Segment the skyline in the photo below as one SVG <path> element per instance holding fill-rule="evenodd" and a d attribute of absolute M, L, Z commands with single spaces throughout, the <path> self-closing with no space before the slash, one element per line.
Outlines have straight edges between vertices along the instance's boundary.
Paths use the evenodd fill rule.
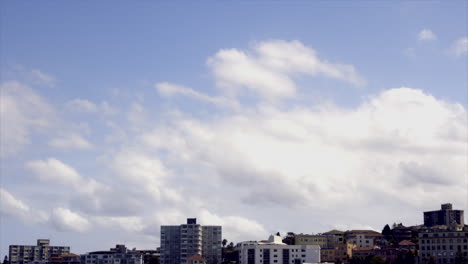
<path fill-rule="evenodd" d="M 293 231 L 316 233 L 336 229 L 371 228 L 378 231 L 394 222 L 413 225 L 422 223 L 422 211 L 437 210 L 441 203 L 450 202 L 458 209 L 468 209 L 467 106 L 468 2 L 354 2 L 298 2 L 286 4 L 281 2 L 203 3 L 194 4 L 141 2 L 131 5 L 120 2 L 31 2 L 3 1 L 0 16 L 1 129 L 0 254 L 6 255 L 8 244 L 19 244 L 46 236 L 56 244 L 69 244 L 76 253 L 83 253 L 92 248 L 106 248 L 121 242 L 139 248 L 159 245 L 159 226 L 195 217 L 203 224 L 222 225 L 225 238 L 231 241 L 248 240 L 246 236 L 265 237 L 271 233 Z"/>

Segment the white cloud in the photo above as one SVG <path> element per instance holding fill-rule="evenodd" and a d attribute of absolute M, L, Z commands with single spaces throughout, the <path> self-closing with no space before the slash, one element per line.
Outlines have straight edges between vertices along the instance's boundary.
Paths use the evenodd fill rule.
<path fill-rule="evenodd" d="M 165 187 L 164 182 L 171 172 L 166 168 L 161 160 L 156 156 L 152 156 L 140 151 L 136 151 L 124 150 L 126 151 L 121 151 L 115 154 L 110 165 L 112 170 L 119 178 L 121 180 L 130 186 L 133 186 L 146 193 L 154 199 L 159 201 L 162 197 L 162 191 Z M 171 197 L 175 194 L 170 193 Z"/>
<path fill-rule="evenodd" d="M 31 135 L 33 131 L 43 130 L 51 126 L 55 117 L 55 110 L 39 95 L 27 86 L 16 82 L 7 82 L 0 85 L 2 92 L 0 95 L 0 149 L 2 157 L 14 155 L 21 151 L 27 145 L 31 143 Z"/>
<path fill-rule="evenodd" d="M 98 111 L 98 107 L 95 104 L 88 100 L 84 99 L 75 99 L 73 100 L 68 102 L 67 105 L 68 108 L 73 111 L 80 112 L 89 112 L 91 113 L 96 112 Z"/>
<path fill-rule="evenodd" d="M 245 92 L 251 93 L 270 100 L 274 100 L 285 97 L 291 97 L 295 95 L 297 89 L 295 83 L 292 79 L 293 75 L 302 74 L 313 76 L 322 76 L 345 81 L 358 86 L 363 86 L 367 83 L 357 72 L 353 65 L 341 64 L 335 64 L 319 59 L 316 54 L 315 50 L 304 45 L 298 41 L 292 41 L 290 42 L 277 40 L 256 43 L 253 48 L 253 54 L 248 53 L 237 49 L 224 49 L 208 59 L 207 63 L 211 68 L 215 76 L 217 86 L 230 96 L 236 96 Z"/>
<path fill-rule="evenodd" d="M 45 73 L 37 69 L 34 69 L 30 71 L 33 78 L 33 82 L 38 84 L 42 84 L 50 87 L 54 87 L 56 82 L 56 79 L 52 76 Z"/>
<path fill-rule="evenodd" d="M 22 201 L 13 196 L 10 192 L 0 187 L 0 211 L 1 215 L 6 216 L 11 216 L 16 218 L 24 222 L 29 223 L 44 223 L 48 220 L 48 216 L 43 212 L 39 210 L 33 210 L 26 204 Z"/>
<path fill-rule="evenodd" d="M 100 105 L 101 110 L 104 114 L 108 115 L 112 115 L 117 113 L 117 110 L 110 105 L 107 101 L 102 101 Z"/>
<path fill-rule="evenodd" d="M 189 97 L 193 98 L 197 100 L 203 101 L 214 104 L 219 106 L 230 107 L 237 107 L 239 106 L 238 102 L 234 100 L 230 100 L 226 98 L 209 96 L 205 94 L 201 93 L 190 88 L 179 85 L 165 82 L 155 84 L 155 87 L 159 93 L 164 96 L 169 97 L 176 95 L 180 95 Z"/>
<path fill-rule="evenodd" d="M 257 222 L 253 220 L 242 217 L 236 216 L 226 216 L 222 217 L 212 213 L 205 209 L 200 210 L 198 215 L 199 221 L 202 225 L 221 225 L 223 230 L 223 238 L 226 238 L 230 241 L 253 240 L 258 240 L 266 238 L 269 234 L 262 225 Z"/>
<path fill-rule="evenodd" d="M 60 207 L 54 209 L 51 216 L 51 222 L 54 227 L 61 231 L 83 232 L 89 229 L 91 223 L 86 218 L 77 213 L 70 210 L 70 209 Z"/>
<path fill-rule="evenodd" d="M 405 206 L 424 206 L 425 202 L 437 202 L 435 197 L 443 195 L 445 199 L 461 203 L 466 192 L 456 183 L 462 181 L 466 173 L 466 111 L 462 105 L 439 100 L 420 90 L 408 88 L 389 89 L 365 100 L 360 106 L 353 109 L 343 108 L 329 104 L 318 106 L 313 110 L 304 107 L 282 110 L 269 106 L 260 106 L 256 111 L 248 110 L 214 120 L 198 120 L 181 115 L 175 118 L 171 116 L 172 122 L 147 133 L 141 137 L 146 147 L 167 151 L 169 164 L 174 168 L 190 168 L 189 172 L 178 174 L 179 182 L 189 181 L 200 174 L 204 176 L 204 189 L 215 190 L 222 185 L 223 194 L 217 196 L 232 196 L 248 207 L 293 208 L 324 210 L 338 206 L 353 208 L 355 204 L 377 199 L 388 204 L 395 203 L 396 197 L 406 197 L 398 202 Z M 427 171 L 437 172 L 441 163 L 446 169 L 443 174 L 427 175 Z M 356 219 L 370 225 L 377 223 L 372 218 Z"/>
<path fill-rule="evenodd" d="M 424 41 L 436 40 L 437 38 L 436 34 L 429 29 L 422 29 L 418 34 L 418 39 Z"/>
<path fill-rule="evenodd" d="M 111 226 L 117 229 L 118 230 L 124 230 L 134 235 L 136 233 L 138 233 L 143 232 L 146 226 L 142 218 L 140 217 L 135 216 L 131 216 L 129 217 L 96 217 L 96 222 L 104 227 L 107 227 Z"/>
<path fill-rule="evenodd" d="M 452 47 L 452 51 L 456 56 L 460 56 L 464 55 L 468 53 L 468 37 L 464 37 L 462 38 L 461 38 L 456 41 L 455 42 Z"/>
<path fill-rule="evenodd" d="M 69 133 L 60 137 L 50 140 L 48 144 L 53 147 L 64 150 L 84 149 L 88 149 L 92 148 L 92 144 L 85 139 L 85 138 L 78 134 L 73 133 Z"/>
<path fill-rule="evenodd" d="M 102 184 L 94 179 L 84 177 L 77 172 L 74 168 L 54 158 L 49 158 L 46 160 L 42 160 L 30 161 L 25 164 L 25 168 L 32 172 L 34 177 L 47 184 L 59 184 L 67 187 L 71 187 L 72 192 L 79 201 L 74 200 L 76 206 L 86 211 L 95 213 L 100 210 L 103 212 L 112 211 L 115 206 L 114 198 L 119 195 L 112 192 L 109 187 Z M 129 203 L 121 202 L 121 206 L 127 205 Z"/>
<path fill-rule="evenodd" d="M 99 104 L 94 103 L 86 99 L 81 99 L 77 98 L 70 101 L 66 103 L 66 107 L 71 111 L 75 112 L 88 113 L 101 113 L 105 115 L 113 115 L 117 113 L 117 110 L 113 107 L 108 102 L 104 100 Z"/>
<path fill-rule="evenodd" d="M 377 228 L 396 217 L 392 212 L 398 210 L 410 224 L 420 224 L 422 211 L 439 205 L 441 197 L 459 207 L 465 206 L 466 190 L 460 184 L 466 177 L 467 112 L 463 105 L 439 99 L 421 90 L 403 87 L 382 91 L 366 98 L 357 106 L 344 108 L 329 102 L 310 105 L 280 106 L 263 101 L 257 104 L 246 104 L 231 112 L 217 112 L 215 117 L 205 118 L 177 109 L 171 109 L 166 112 L 151 113 L 142 102 L 132 104 L 124 120 L 105 121 L 111 132 L 119 134 L 108 138 L 110 144 L 96 161 L 96 175 L 82 176 L 77 169 L 56 158 L 31 161 L 24 166 L 46 186 L 60 187 L 62 196 L 55 206 L 50 222 L 59 230 L 86 231 L 96 223 L 103 233 L 121 231 L 134 240 L 156 241 L 159 236 L 159 225 L 183 223 L 187 217 L 198 217 L 202 224 L 222 224 L 224 236 L 233 241 L 265 238 L 271 231 L 282 230 L 308 232 L 320 232 L 332 227 L 349 228 Z M 292 79 L 299 74 L 328 77 L 359 85 L 365 82 L 351 65 L 331 64 L 318 58 L 314 51 L 299 42 L 268 41 L 255 44 L 252 53 L 233 49 L 218 52 L 209 62 L 222 91 L 220 95 L 210 96 L 190 88 L 170 83 L 157 83 L 156 87 L 163 96 L 184 96 L 218 105 L 237 100 L 228 95 L 240 95 L 246 91 L 268 100 L 296 96 L 298 88 Z M 32 207 L 15 197 L 6 195 L 1 208 L 17 208 L 18 218 L 28 218 L 33 214 Z M 108 108 L 104 102 L 95 106 L 97 112 Z"/>
<path fill-rule="evenodd" d="M 70 184 L 76 186 L 80 185 L 83 179 L 76 170 L 61 161 L 54 158 L 50 158 L 46 160 L 29 161 L 24 166 L 29 170 L 40 180 L 44 182 L 53 183 L 66 184 L 64 185 Z"/>
<path fill-rule="evenodd" d="M 30 208 L 25 204 L 21 201 L 17 199 L 10 193 L 4 189 L 0 187 L 0 195 L 1 199 L 0 200 L 1 204 L 0 209 L 2 213 L 3 214 L 10 215 L 8 214 L 18 215 L 22 217 L 25 217 L 28 213 L 29 215 Z"/>

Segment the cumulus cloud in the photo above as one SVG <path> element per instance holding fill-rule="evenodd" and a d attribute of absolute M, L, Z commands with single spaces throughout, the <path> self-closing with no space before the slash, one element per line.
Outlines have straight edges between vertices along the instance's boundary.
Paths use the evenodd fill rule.
<path fill-rule="evenodd" d="M 40 160 L 27 162 L 24 166 L 28 169 L 40 180 L 45 182 L 52 183 L 69 184 L 77 186 L 82 182 L 82 178 L 76 170 L 62 162 L 54 158 L 50 158 L 46 160 Z"/>
<path fill-rule="evenodd" d="M 54 209 L 51 215 L 51 224 L 56 228 L 61 231 L 83 232 L 89 229 L 90 225 L 90 221 L 81 215 L 66 208 L 59 207 Z"/>
<path fill-rule="evenodd" d="M 17 199 L 10 193 L 4 189 L 0 187 L 1 206 L 1 210 L 2 214 L 12 214 L 20 216 L 21 216 L 22 219 L 24 217 L 29 213 L 30 209 L 28 206 L 21 201 Z"/>
<path fill-rule="evenodd" d="M 452 47 L 452 51 L 456 56 L 460 56 L 465 55 L 468 53 L 468 37 L 464 37 L 462 38 L 461 38 L 456 41 L 455 42 Z"/>
<path fill-rule="evenodd" d="M 163 198 L 163 190 L 165 187 L 164 182 L 170 174 L 170 171 L 158 157 L 153 155 L 149 155 L 143 152 L 137 151 L 124 150 L 115 154 L 111 163 L 111 169 L 115 174 L 121 180 L 130 186 L 133 186 L 146 193 L 155 200 L 159 200 Z"/>
<path fill-rule="evenodd" d="M 296 207 L 306 208 L 310 207 L 322 210 L 351 202 L 347 197 L 360 193 L 352 202 L 367 201 L 374 196 L 386 200 L 405 195 L 407 205 L 422 205 L 424 201 L 433 200 L 436 195 L 449 195 L 452 201 L 462 201 L 463 194 L 448 191 L 461 188 L 455 183 L 463 181 L 466 171 L 466 111 L 462 105 L 439 100 L 421 90 L 402 87 L 384 91 L 368 98 L 359 106 L 353 109 L 347 109 L 328 104 L 319 106 L 314 110 L 303 107 L 281 110 L 274 107 L 261 107 L 254 111 L 247 111 L 212 121 L 195 120 L 182 116 L 173 120 L 169 128 L 158 128 L 142 137 L 146 146 L 167 151 L 174 167 L 187 167 L 194 171 L 204 171 L 206 188 L 220 180 L 225 192 L 236 193 L 236 198 L 247 206 Z M 451 169 L 443 174 L 421 176 L 424 171 L 437 171 L 440 163 Z M 444 180 L 435 180 L 443 176 Z"/>
<path fill-rule="evenodd" d="M 418 34 L 418 39 L 422 41 L 426 41 L 435 40 L 437 39 L 437 37 L 435 33 L 429 29 L 422 29 Z"/>
<path fill-rule="evenodd" d="M 314 49 L 306 46 L 298 41 L 293 41 L 289 42 L 280 40 L 273 40 L 256 43 L 253 47 L 252 53 L 236 49 L 223 49 L 208 59 L 207 63 L 212 70 L 214 74 L 217 86 L 230 96 L 234 96 L 241 95 L 246 92 L 271 100 L 282 98 L 292 97 L 296 94 L 297 88 L 292 79 L 293 75 L 301 74 L 313 76 L 322 76 L 345 81 L 358 86 L 364 86 L 366 83 L 365 79 L 358 74 L 354 66 L 347 64 L 340 64 L 332 63 L 319 59 Z"/>
<path fill-rule="evenodd" d="M 38 180 L 49 185 L 62 185 L 69 189 L 73 195 L 68 198 L 73 207 L 89 214 L 108 215 L 126 215 L 135 213 L 142 208 L 142 204 L 141 200 L 137 199 L 138 193 L 126 192 L 132 194 L 127 199 L 119 199 L 122 189 L 114 189 L 99 182 L 92 178 L 82 176 L 74 168 L 55 158 L 49 158 L 45 160 L 40 160 L 30 161 L 25 164 L 25 168 L 29 170 Z"/>
<path fill-rule="evenodd" d="M 40 182 L 69 191 L 61 200 L 64 204 L 55 204 L 50 222 L 58 229 L 82 232 L 97 224 L 106 232 L 122 230 L 134 240 L 156 241 L 159 236 L 159 225 L 182 224 L 187 217 L 199 217 L 201 224 L 222 224 L 225 236 L 232 241 L 263 238 L 271 231 L 282 230 L 306 232 L 313 231 L 319 232 L 335 226 L 343 229 L 361 227 L 380 229 L 384 221 L 394 221 L 393 208 L 408 213 L 409 224 L 420 224 L 421 211 L 438 206 L 440 197 L 462 207 L 466 197 L 466 190 L 460 183 L 466 180 L 467 113 L 463 105 L 437 98 L 422 90 L 405 87 L 384 90 L 366 97 L 356 106 L 341 107 L 330 102 L 307 105 L 281 106 L 265 101 L 296 96 L 298 88 L 292 79 L 299 74 L 328 77 L 361 86 L 365 81 L 351 65 L 334 64 L 318 58 L 315 51 L 299 42 L 269 41 L 255 44 L 251 51 L 221 50 L 207 61 L 221 90 L 221 95 L 209 96 L 191 88 L 171 83 L 157 83 L 156 88 L 163 97 L 184 96 L 200 101 L 221 105 L 230 100 L 242 103 L 236 96 L 246 92 L 262 98 L 256 103 L 243 105 L 234 111 L 218 112 L 215 117 L 204 118 L 176 108 L 154 114 L 142 102 L 132 103 L 123 119 L 106 121 L 109 131 L 120 133 L 108 139 L 109 146 L 97 159 L 97 175 L 81 176 L 79 164 L 68 164 L 56 158 L 29 161 L 24 165 Z M 8 206 L 26 214 L 32 209 L 19 199 L 10 197 L 5 200 Z M 316 218 L 316 226 L 302 220 Z"/>
<path fill-rule="evenodd" d="M 259 240 L 267 237 L 268 233 L 262 225 L 254 220 L 242 217 L 236 216 L 220 216 L 216 214 L 212 213 L 205 209 L 199 211 L 198 215 L 201 225 L 221 225 L 223 230 L 223 238 L 227 238 L 231 241 L 241 241 L 242 239 L 253 240 Z"/>
<path fill-rule="evenodd" d="M 26 85 L 16 82 L 7 82 L 0 85 L 2 92 L 0 95 L 0 136 L 1 156 L 4 157 L 14 155 L 21 151 L 27 145 L 31 143 L 31 136 L 34 131 L 40 131 L 50 127 L 56 117 L 54 108 L 42 97 Z"/>
<path fill-rule="evenodd" d="M 10 216 L 20 220 L 24 222 L 31 223 L 44 223 L 48 220 L 48 216 L 44 212 L 37 210 L 32 210 L 29 206 L 6 190 L 0 187 L 0 211 L 1 215 L 6 216 Z"/>

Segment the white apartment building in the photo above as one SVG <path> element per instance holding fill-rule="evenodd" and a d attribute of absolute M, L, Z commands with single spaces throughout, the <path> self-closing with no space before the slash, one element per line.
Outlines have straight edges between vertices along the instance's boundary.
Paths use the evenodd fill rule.
<path fill-rule="evenodd" d="M 320 245 L 288 245 L 282 242 L 281 236 L 272 236 L 266 241 L 249 241 L 238 243 L 237 248 L 239 251 L 239 264 L 291 264 L 314 263 L 320 263 Z"/>

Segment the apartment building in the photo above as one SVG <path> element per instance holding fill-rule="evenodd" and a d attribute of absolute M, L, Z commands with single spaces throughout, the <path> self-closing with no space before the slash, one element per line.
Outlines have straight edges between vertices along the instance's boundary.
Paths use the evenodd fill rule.
<path fill-rule="evenodd" d="M 318 234 L 314 235 L 306 234 L 297 234 L 295 237 L 295 245 L 317 245 L 321 247 L 319 248 L 325 248 L 334 243 L 334 238 L 335 237 L 326 235 Z"/>
<path fill-rule="evenodd" d="M 423 263 L 432 257 L 435 258 L 437 264 L 454 263 L 457 258 L 464 259 L 464 263 L 468 263 L 468 227 L 460 228 L 452 229 L 448 228 L 444 230 L 442 229 L 431 229 L 421 230 L 418 235 L 419 241 L 418 259 Z"/>
<path fill-rule="evenodd" d="M 212 264 L 221 263 L 222 239 L 222 226 L 203 226 L 197 223 L 196 218 L 188 218 L 186 224 L 171 226 L 161 226 L 161 235 L 160 239 L 161 243 L 161 264 L 183 264 L 187 263 L 187 258 L 195 255 L 199 255 L 206 259 L 207 264 Z"/>
<path fill-rule="evenodd" d="M 452 224 L 460 225 L 464 225 L 464 210 L 453 210 L 452 205 L 453 204 L 448 203 L 442 204 L 440 210 L 424 212 L 424 226 L 430 227 L 437 225 L 454 225 Z"/>
<path fill-rule="evenodd" d="M 90 252 L 86 254 L 81 255 L 81 264 L 143 264 L 143 254 L 137 251 L 133 251 L 129 250 L 123 245 L 116 245 L 116 247 L 112 248 L 108 251 L 100 251 Z"/>
<path fill-rule="evenodd" d="M 238 243 L 236 247 L 239 252 L 239 264 L 290 264 L 313 263 L 320 263 L 320 245 L 288 245 L 282 242 L 281 236 L 272 236 L 268 240 L 262 241 L 249 241 Z"/>
<path fill-rule="evenodd" d="M 52 254 L 50 258 L 47 261 L 43 260 L 38 260 L 29 262 L 29 264 L 79 264 L 81 263 L 81 259 L 79 255 L 74 254 L 70 253 L 67 253 L 59 255 L 55 254 Z"/>
<path fill-rule="evenodd" d="M 321 248 L 320 253 L 320 258 L 322 262 L 333 262 L 340 261 L 345 262 L 350 258 L 353 256 L 353 250 L 356 246 L 352 244 L 348 243 L 340 243 L 332 245 L 331 245 L 325 248 Z"/>
<path fill-rule="evenodd" d="M 316 245 L 320 246 L 320 255 L 321 261 L 334 262 L 338 260 L 344 261 L 352 256 L 352 249 L 356 246 L 350 243 L 345 243 L 344 238 L 344 232 L 334 230 L 321 234 L 312 235 L 302 234 L 295 235 L 295 245 Z"/>
<path fill-rule="evenodd" d="M 38 239 L 36 246 L 30 245 L 9 245 L 9 259 L 11 264 L 28 264 L 31 262 L 47 262 L 53 255 L 57 256 L 70 253 L 70 246 L 50 246 L 50 239 Z"/>
<path fill-rule="evenodd" d="M 356 247 L 374 247 L 374 246 L 382 244 L 384 239 L 383 235 L 378 232 L 371 230 L 351 230 L 347 232 L 345 236 L 347 241 L 352 244 L 356 245 Z"/>

